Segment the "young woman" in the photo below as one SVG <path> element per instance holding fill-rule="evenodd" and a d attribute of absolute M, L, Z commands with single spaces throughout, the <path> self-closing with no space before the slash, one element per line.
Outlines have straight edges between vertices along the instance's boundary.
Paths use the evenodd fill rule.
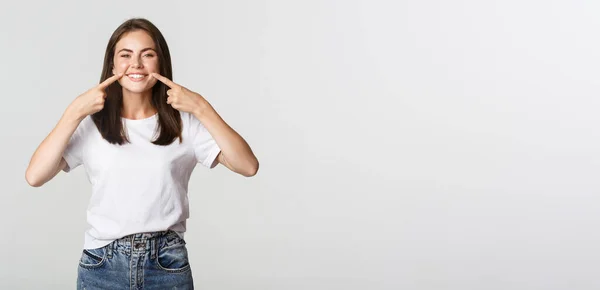
<path fill-rule="evenodd" d="M 56 126 L 35 151 L 26 172 L 26 180 L 30 185 L 38 187 L 50 180 L 61 170 L 67 172 L 83 164 L 93 190 L 87 212 L 87 220 L 90 226 L 85 234 L 84 247 L 79 263 L 77 285 L 78 289 L 193 289 L 193 282 L 184 237 L 189 211 L 187 193 L 189 178 L 197 162 L 211 169 L 219 163 L 237 173 L 248 177 L 256 174 L 259 164 L 247 142 L 227 124 L 204 97 L 172 81 L 171 60 L 167 43 L 158 29 L 148 20 L 137 18 L 126 21 L 116 29 L 108 42 L 100 84 L 79 96 L 70 104 Z"/>

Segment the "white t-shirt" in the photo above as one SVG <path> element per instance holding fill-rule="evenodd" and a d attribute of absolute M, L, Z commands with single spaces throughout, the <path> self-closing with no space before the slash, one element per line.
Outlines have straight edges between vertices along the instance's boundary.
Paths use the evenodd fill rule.
<path fill-rule="evenodd" d="M 89 115 L 83 119 L 72 136 L 63 155 L 67 165 L 63 171 L 68 172 L 83 164 L 92 187 L 92 193 L 87 211 L 87 221 L 90 227 L 85 233 L 84 249 L 98 248 L 108 244 L 117 239 L 133 233 L 172 230 L 178 233 L 182 238 L 186 229 L 186 220 L 189 216 L 189 207 L 187 194 L 189 177 L 198 162 L 209 168 L 221 150 L 208 131 L 196 117 L 186 112 L 180 112 L 182 121 L 182 144 L 178 138 L 168 146 L 155 145 L 150 142 L 156 138 L 155 131 L 158 121 L 158 115 L 138 120 L 134 120 L 122 118 L 130 142 L 123 145 L 111 144 L 103 138 Z"/>

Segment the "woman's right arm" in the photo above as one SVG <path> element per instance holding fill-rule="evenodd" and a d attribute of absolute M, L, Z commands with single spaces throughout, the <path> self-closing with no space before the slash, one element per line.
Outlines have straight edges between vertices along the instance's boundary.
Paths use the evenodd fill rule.
<path fill-rule="evenodd" d="M 26 172 L 26 179 L 29 184 L 34 187 L 41 186 L 50 180 L 66 167 L 66 162 L 62 157 L 71 137 L 85 116 L 81 116 L 72 106 L 69 106 L 55 127 L 45 139 L 41 143 L 33 154 Z"/>
<path fill-rule="evenodd" d="M 66 162 L 63 157 L 64 152 L 66 149 L 72 136 L 80 123 L 85 117 L 103 109 L 106 96 L 105 89 L 111 84 L 123 76 L 123 72 L 109 78 L 76 98 L 69 106 L 55 127 L 36 149 L 31 159 L 25 175 L 27 182 L 32 186 L 37 187 L 41 186 L 50 180 L 66 167 Z"/>

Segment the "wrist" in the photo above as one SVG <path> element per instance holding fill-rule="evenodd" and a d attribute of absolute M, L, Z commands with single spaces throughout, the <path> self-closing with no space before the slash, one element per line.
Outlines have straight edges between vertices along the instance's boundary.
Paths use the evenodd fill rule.
<path fill-rule="evenodd" d="M 85 117 L 86 116 L 78 111 L 80 110 L 78 110 L 72 106 L 69 106 L 65 111 L 62 118 L 67 121 L 78 122 L 82 121 Z"/>
<path fill-rule="evenodd" d="M 204 103 L 200 105 L 192 112 L 195 117 L 200 120 L 204 118 L 214 112 L 214 110 L 211 105 L 207 102 Z"/>

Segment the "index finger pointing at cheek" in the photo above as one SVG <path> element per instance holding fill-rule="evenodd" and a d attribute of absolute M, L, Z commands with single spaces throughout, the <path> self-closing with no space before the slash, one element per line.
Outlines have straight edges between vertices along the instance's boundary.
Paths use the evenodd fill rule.
<path fill-rule="evenodd" d="M 123 76 L 123 73 L 119 73 L 119 74 L 113 76 L 107 79 L 98 85 L 99 88 L 103 89 L 107 87 L 114 82 Z"/>
<path fill-rule="evenodd" d="M 167 78 L 157 73 L 152 73 L 152 76 L 160 81 L 169 87 L 173 89 L 173 88 L 178 87 L 178 85 Z"/>

